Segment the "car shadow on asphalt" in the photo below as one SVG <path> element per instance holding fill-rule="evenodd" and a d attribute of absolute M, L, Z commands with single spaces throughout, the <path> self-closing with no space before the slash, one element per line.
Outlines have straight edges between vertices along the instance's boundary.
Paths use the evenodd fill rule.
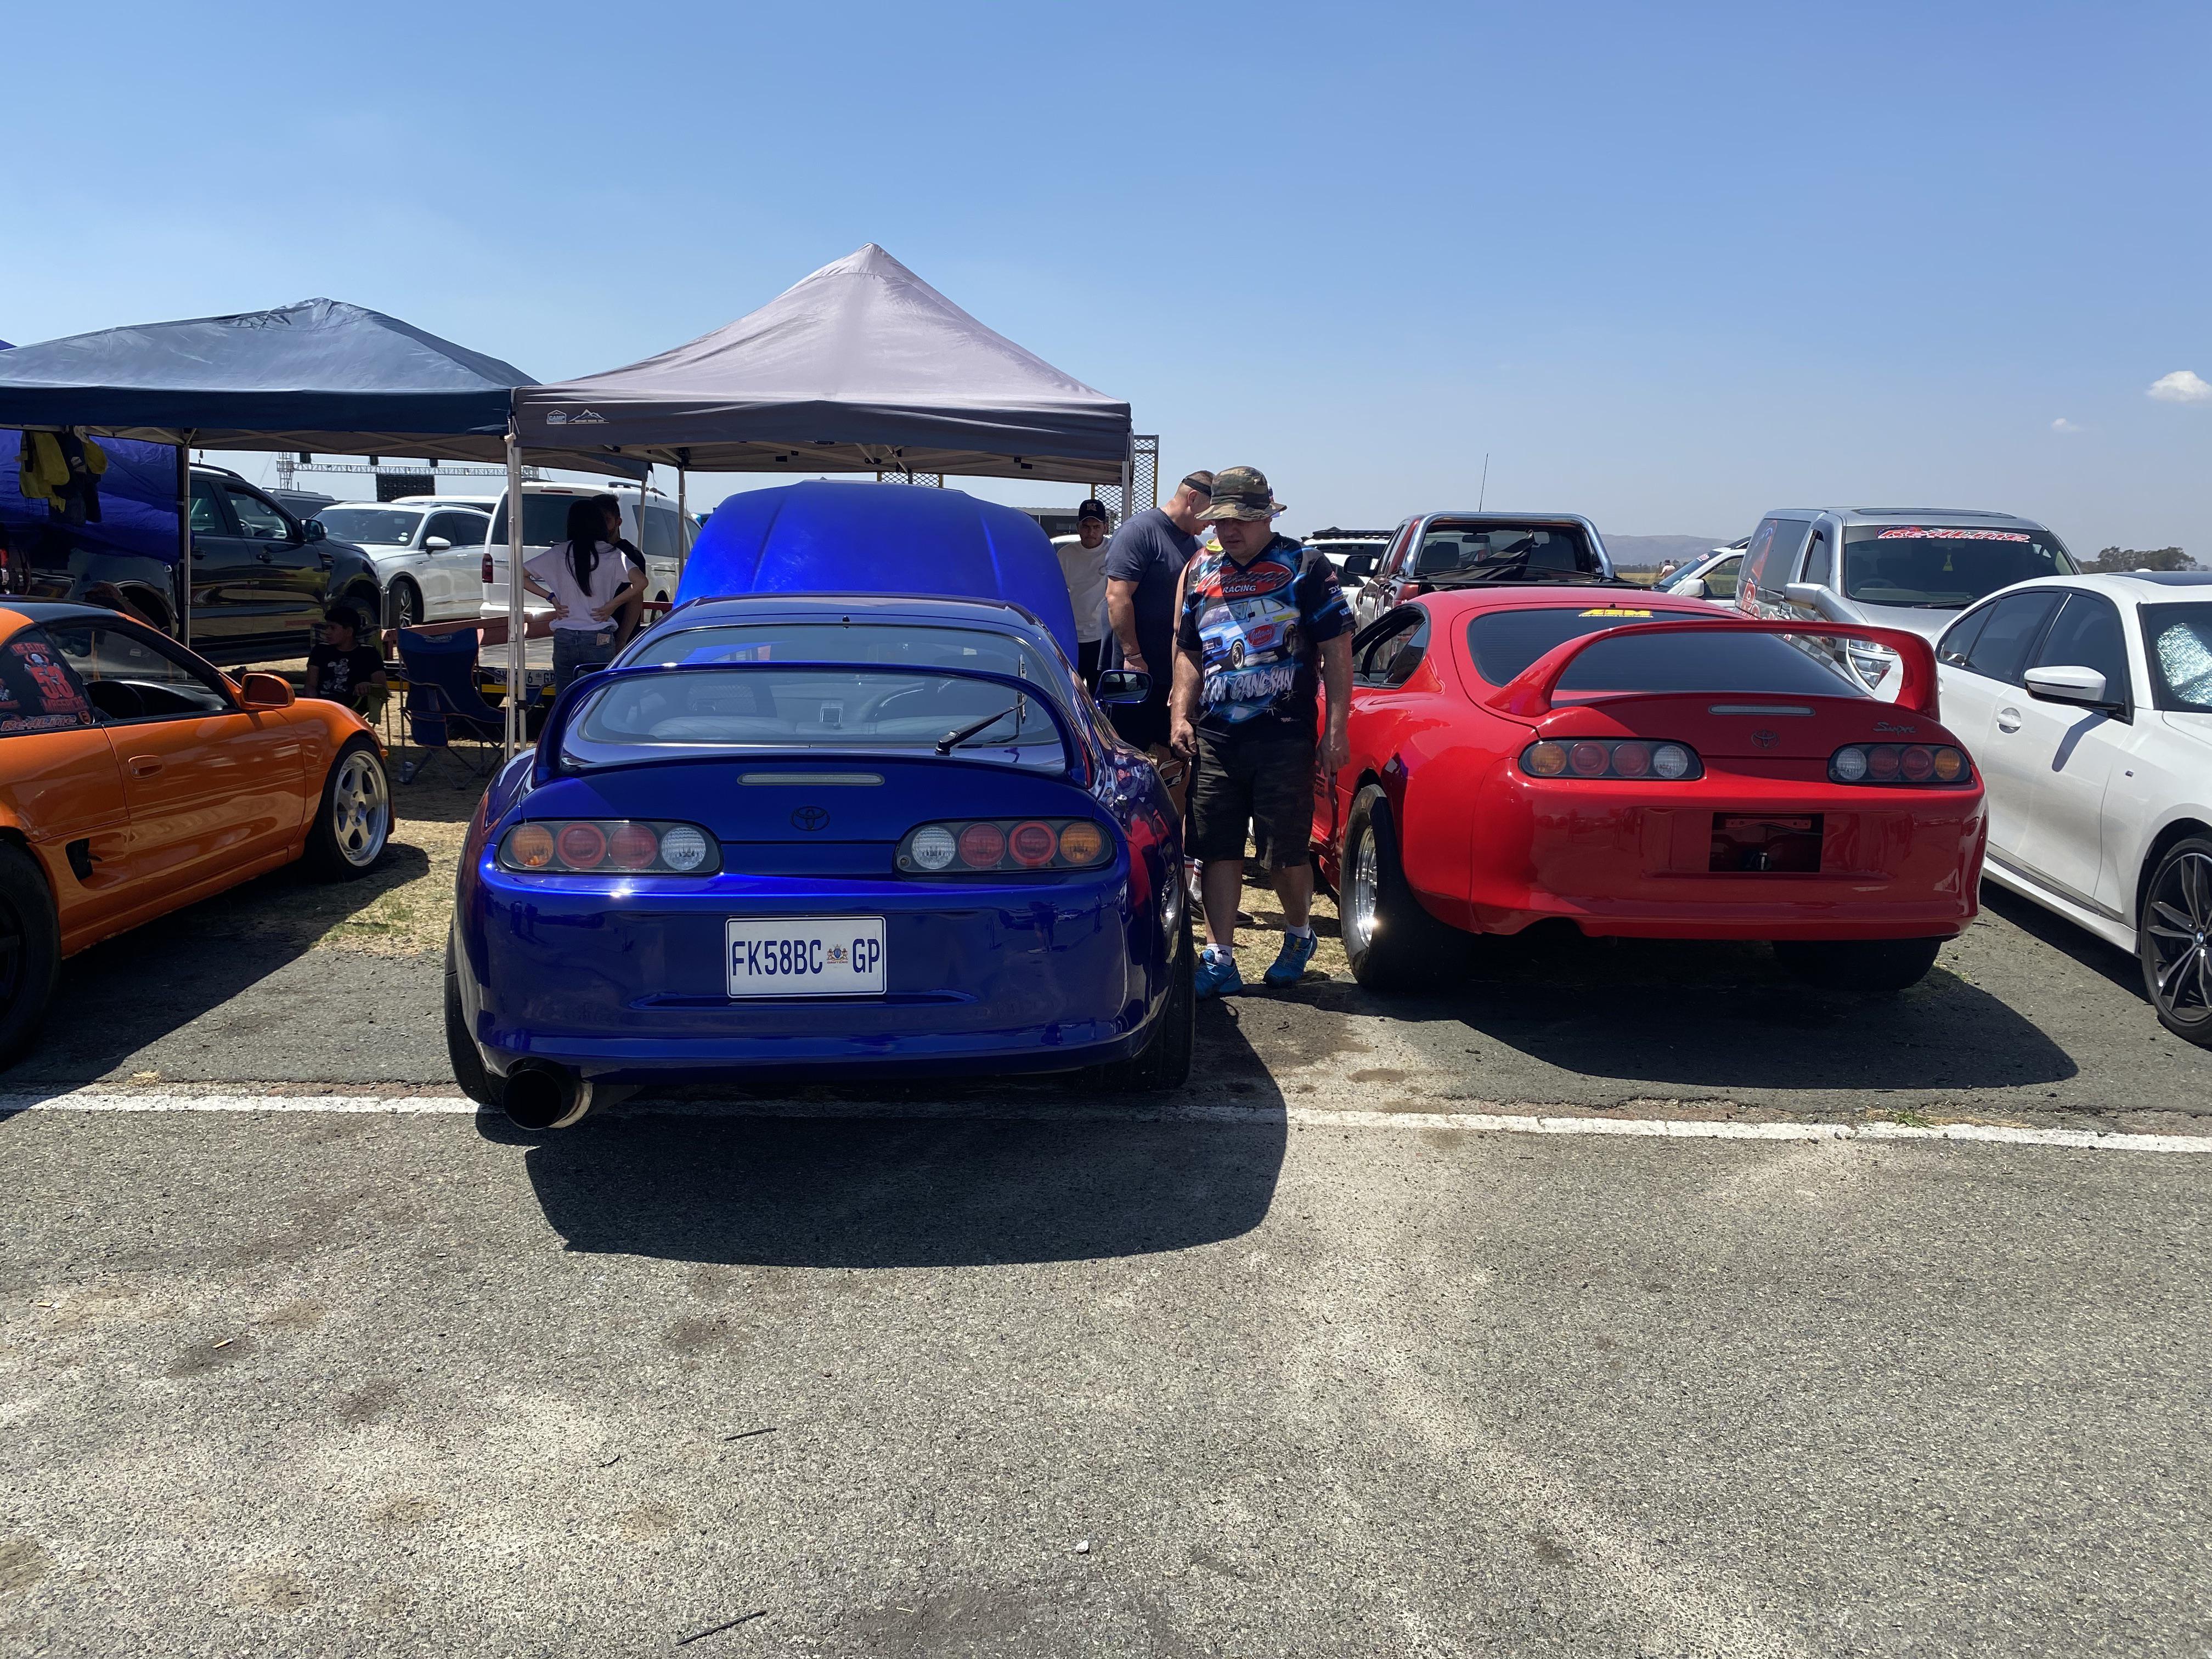
<path fill-rule="evenodd" d="M 22 1060 L 0 1074 L 0 1089 L 82 1084 L 106 1078 L 141 1051 L 225 1005 L 311 951 L 325 935 L 429 871 L 429 858 L 416 847 L 394 842 L 374 869 L 353 881 L 331 883 L 315 880 L 295 863 L 109 939 L 64 961 L 40 1040 Z M 248 1004 L 228 1016 L 264 1030 L 268 1016 Z"/>
<path fill-rule="evenodd" d="M 1518 936 L 1482 940 L 1474 972 L 1451 991 L 1419 996 L 1379 997 L 1343 980 L 1309 985 L 1291 994 L 1319 1007 L 1417 1021 L 1450 1021 L 1561 1071 L 1629 1084 L 1723 1090 L 1990 1089 L 2061 1081 L 2078 1074 L 2074 1060 L 2024 1016 L 1940 963 L 1920 985 L 1891 996 L 1817 990 L 1791 978 L 1765 945 L 1584 938 L 1565 930 Z"/>
<path fill-rule="evenodd" d="M 1100 1100 L 1066 1079 L 948 1079 L 899 1090 L 811 1087 L 784 1116 L 775 1101 L 747 1098 L 729 1115 L 715 1114 L 712 1091 L 685 1091 L 673 1111 L 619 1105 L 564 1133 L 524 1138 L 489 1113 L 477 1121 L 487 1138 L 525 1143 L 525 1165 L 548 1222 L 573 1251 L 617 1253 L 695 1262 L 848 1268 L 1002 1265 L 1118 1257 L 1214 1244 L 1252 1231 L 1268 1213 L 1283 1161 L 1288 1129 L 1282 1097 L 1228 1022 L 1205 1019 L 1194 1082 L 1231 1071 L 1234 1121 L 1146 1121 L 1146 1097 L 1124 1097 L 1109 1117 L 1085 1115 Z M 973 1115 L 941 1115 L 946 1102 Z"/>
<path fill-rule="evenodd" d="M 2028 899 L 1985 881 L 1981 890 L 1982 907 L 2129 993 L 2139 1004 L 2150 1005 L 2140 961 L 2136 956 L 2081 927 Z"/>

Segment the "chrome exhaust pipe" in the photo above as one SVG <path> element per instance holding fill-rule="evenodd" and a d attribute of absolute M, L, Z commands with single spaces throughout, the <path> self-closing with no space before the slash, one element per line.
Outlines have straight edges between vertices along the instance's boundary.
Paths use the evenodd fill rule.
<path fill-rule="evenodd" d="M 505 1115 L 520 1129 L 538 1132 L 570 1127 L 582 1120 L 592 1108 L 592 1084 L 570 1070 L 544 1060 L 526 1060 L 516 1063 L 507 1074 L 501 1100 Z"/>

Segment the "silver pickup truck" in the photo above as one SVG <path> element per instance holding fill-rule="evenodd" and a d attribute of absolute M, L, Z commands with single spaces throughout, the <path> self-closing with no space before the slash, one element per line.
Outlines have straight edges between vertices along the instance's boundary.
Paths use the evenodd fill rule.
<path fill-rule="evenodd" d="M 1442 511 L 1413 516 L 1400 526 L 1382 553 L 1355 552 L 1340 567 L 1345 586 L 1353 589 L 1356 621 L 1363 626 L 1407 599 L 1447 586 L 1506 580 L 1611 581 L 1616 574 L 1595 526 L 1581 514 Z"/>

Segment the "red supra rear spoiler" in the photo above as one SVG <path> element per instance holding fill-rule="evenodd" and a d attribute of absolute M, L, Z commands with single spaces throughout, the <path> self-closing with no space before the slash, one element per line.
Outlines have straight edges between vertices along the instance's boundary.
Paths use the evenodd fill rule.
<path fill-rule="evenodd" d="M 1758 631 L 1775 635 L 1814 635 L 1875 641 L 1898 653 L 1903 669 L 1903 686 L 1895 702 L 1931 720 L 1940 720 L 1936 659 L 1929 641 L 1909 631 L 1853 623 L 1686 617 L 1680 620 L 1626 624 L 1579 636 L 1554 647 L 1486 700 L 1488 706 L 1509 716 L 1534 717 L 1551 713 L 1557 685 L 1571 661 L 1600 642 L 1627 636 L 1664 633 Z"/>

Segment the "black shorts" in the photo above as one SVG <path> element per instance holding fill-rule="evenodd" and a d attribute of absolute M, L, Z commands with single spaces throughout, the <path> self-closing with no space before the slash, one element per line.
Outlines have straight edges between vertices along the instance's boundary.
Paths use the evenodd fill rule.
<path fill-rule="evenodd" d="M 1315 738 L 1308 732 L 1288 727 L 1281 731 L 1223 737 L 1200 730 L 1192 790 L 1187 853 L 1202 860 L 1242 860 L 1249 830 L 1262 860 L 1273 869 L 1295 868 L 1307 864 L 1314 806 Z"/>
<path fill-rule="evenodd" d="M 1079 641 L 1079 653 L 1077 665 L 1079 678 L 1086 687 L 1095 687 L 1098 676 L 1103 641 Z"/>

